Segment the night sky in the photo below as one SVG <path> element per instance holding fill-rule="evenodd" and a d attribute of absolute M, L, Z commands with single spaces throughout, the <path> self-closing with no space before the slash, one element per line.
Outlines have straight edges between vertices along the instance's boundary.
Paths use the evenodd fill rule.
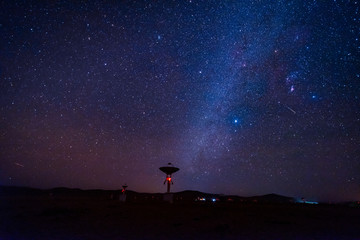
<path fill-rule="evenodd" d="M 305 1 L 301 0 L 283 1 L 252 0 L 246 1 L 201 1 L 197 0 L 177 1 L 18 1 L 6 0 L 0 3 L 0 184 L 43 188 L 64 187 L 91 189 L 118 189 L 127 182 L 129 189 L 142 192 L 166 192 L 165 175 L 158 168 L 171 162 L 181 170 L 173 175 L 173 191 L 191 190 L 247 196 L 274 193 L 314 200 L 336 201 L 360 199 L 360 27 L 359 1 Z"/>

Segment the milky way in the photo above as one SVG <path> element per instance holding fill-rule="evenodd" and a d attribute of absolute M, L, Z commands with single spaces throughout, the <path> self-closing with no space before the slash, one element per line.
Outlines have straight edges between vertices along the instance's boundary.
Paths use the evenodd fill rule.
<path fill-rule="evenodd" d="M 0 163 L 0 185 L 15 185 L 48 188 L 62 186 L 67 187 L 117 189 L 126 182 L 133 191 L 165 192 L 164 175 L 157 168 L 171 162 L 181 170 L 174 175 L 173 191 L 194 190 L 247 196 L 274 193 L 317 200 L 352 200 L 360 198 L 360 99 L 360 81 L 359 2 L 355 1 L 168 1 L 90 1 L 1 1 L 0 20 L 0 78 L 1 82 Z"/>

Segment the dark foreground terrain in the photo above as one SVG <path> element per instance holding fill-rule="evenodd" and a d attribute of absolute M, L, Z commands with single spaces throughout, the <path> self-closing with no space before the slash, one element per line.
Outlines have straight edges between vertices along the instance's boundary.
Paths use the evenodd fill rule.
<path fill-rule="evenodd" d="M 360 209 L 343 205 L 307 205 L 291 203 L 227 202 L 190 202 L 180 201 L 170 204 L 157 201 L 135 201 L 123 203 L 110 197 L 82 197 L 68 195 L 55 196 L 51 195 L 12 195 L 0 196 L 0 239 L 28 240 L 33 239 L 70 239 L 74 240 L 89 239 L 97 240 L 104 239 L 360 239 Z"/>

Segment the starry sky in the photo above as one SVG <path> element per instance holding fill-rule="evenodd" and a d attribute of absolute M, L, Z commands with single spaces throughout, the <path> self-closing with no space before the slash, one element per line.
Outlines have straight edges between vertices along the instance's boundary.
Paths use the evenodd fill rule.
<path fill-rule="evenodd" d="M 176 1 L 59 1 L 2 0 L 0 7 L 0 185 L 28 186 L 41 188 L 64 187 L 91 189 L 118 189 L 127 182 L 129 189 L 142 192 L 166 192 L 165 176 L 158 168 L 171 162 L 181 170 L 173 175 L 173 191 L 191 190 L 247 196 L 273 193 L 324 201 L 360 200 L 360 25 L 359 2 L 355 0 L 312 1 L 304 0 L 271 1 L 259 0 L 233 1 L 198 0 Z"/>

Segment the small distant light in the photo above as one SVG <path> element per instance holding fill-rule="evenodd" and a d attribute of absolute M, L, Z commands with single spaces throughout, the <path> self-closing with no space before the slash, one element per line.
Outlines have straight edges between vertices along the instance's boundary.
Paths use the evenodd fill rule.
<path fill-rule="evenodd" d="M 213 197 L 212 202 L 216 202 L 216 199 L 214 198 Z"/>
<path fill-rule="evenodd" d="M 236 119 L 235 118 L 234 123 L 238 123 L 238 119 Z"/>
<path fill-rule="evenodd" d="M 293 85 L 292 85 L 290 89 L 290 92 L 294 92 L 295 89 Z"/>

